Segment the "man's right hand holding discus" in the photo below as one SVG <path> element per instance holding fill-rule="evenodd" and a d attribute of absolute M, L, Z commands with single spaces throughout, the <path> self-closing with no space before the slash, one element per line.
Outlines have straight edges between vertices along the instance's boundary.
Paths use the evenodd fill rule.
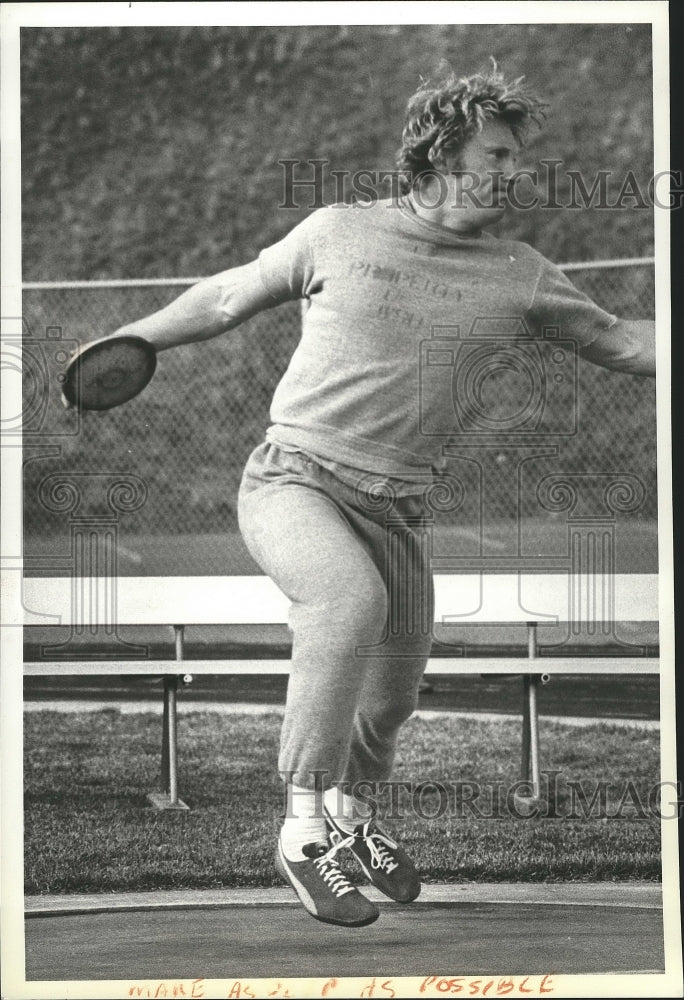
<path fill-rule="evenodd" d="M 148 385 L 155 371 L 158 352 L 183 344 L 210 339 L 237 325 L 253 314 L 274 304 L 260 280 L 258 263 L 254 262 L 217 275 L 199 282 L 162 310 L 121 328 L 109 336 L 84 345 L 70 360 L 63 385 L 62 396 L 65 407 L 86 410 L 107 410 L 131 400 Z"/>

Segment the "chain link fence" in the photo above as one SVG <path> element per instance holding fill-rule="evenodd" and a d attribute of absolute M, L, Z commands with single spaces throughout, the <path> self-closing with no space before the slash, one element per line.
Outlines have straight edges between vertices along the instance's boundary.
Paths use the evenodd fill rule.
<path fill-rule="evenodd" d="M 24 291 L 24 486 L 25 552 L 39 551 L 66 530 L 64 515 L 41 502 L 40 484 L 55 473 L 133 474 L 144 479 L 148 492 L 146 503 L 126 516 L 126 534 L 185 539 L 237 531 L 236 501 L 241 472 L 251 450 L 264 438 L 271 396 L 297 343 L 300 331 L 300 303 L 289 303 L 264 312 L 218 340 L 162 352 L 154 379 L 145 392 L 127 405 L 109 412 L 77 414 L 61 407 L 59 377 L 73 348 L 167 305 L 191 281 L 172 282 L 28 284 Z M 636 473 L 646 487 L 641 514 L 656 515 L 655 381 L 607 371 L 580 361 L 579 432 L 560 442 L 552 471 Z M 628 319 L 654 317 L 654 262 L 643 260 L 564 265 L 574 283 L 604 308 Z M 488 510 L 503 520 L 519 512 L 534 517 L 534 489 L 517 508 L 517 484 L 504 447 L 496 456 L 498 473 L 489 481 Z M 533 460 L 527 472 L 540 478 L 549 470 L 548 461 L 537 469 Z M 178 544 L 178 572 L 183 572 L 183 544 Z M 217 572 L 209 557 L 203 573 Z M 465 507 L 456 517 L 468 518 Z"/>

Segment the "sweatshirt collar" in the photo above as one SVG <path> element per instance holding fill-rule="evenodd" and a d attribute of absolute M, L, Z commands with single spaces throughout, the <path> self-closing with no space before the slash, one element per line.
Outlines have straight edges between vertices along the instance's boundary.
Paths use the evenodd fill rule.
<path fill-rule="evenodd" d="M 448 227 L 429 221 L 417 213 L 410 195 L 400 197 L 397 203 L 400 212 L 403 219 L 408 221 L 412 226 L 417 227 L 432 241 L 448 245 L 460 245 L 479 242 L 485 235 L 481 229 L 477 234 L 463 235 Z"/>

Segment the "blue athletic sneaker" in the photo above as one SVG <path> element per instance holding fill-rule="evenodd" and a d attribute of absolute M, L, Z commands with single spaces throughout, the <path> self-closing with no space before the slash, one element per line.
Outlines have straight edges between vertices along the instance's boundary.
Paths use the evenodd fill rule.
<path fill-rule="evenodd" d="M 356 826 L 352 835 L 339 825 L 325 806 L 324 813 L 329 832 L 330 840 L 337 848 L 349 847 L 360 864 L 367 877 L 374 886 L 386 895 L 396 901 L 406 903 L 413 901 L 419 895 L 421 888 L 420 877 L 411 860 L 402 847 L 382 830 L 373 818 Z"/>
<path fill-rule="evenodd" d="M 309 913 L 320 921 L 349 927 L 369 925 L 379 917 L 379 909 L 352 885 L 340 869 L 336 856 L 338 850 L 348 845 L 344 842 L 331 846 L 324 842 L 308 844 L 302 849 L 307 859 L 294 862 L 285 857 L 280 839 L 276 856 L 276 867 L 283 878 L 290 884 Z"/>

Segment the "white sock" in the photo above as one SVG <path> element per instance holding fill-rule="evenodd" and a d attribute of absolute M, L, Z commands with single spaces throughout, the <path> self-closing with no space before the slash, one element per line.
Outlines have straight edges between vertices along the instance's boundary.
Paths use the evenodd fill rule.
<path fill-rule="evenodd" d="M 280 834 L 283 852 L 290 861 L 300 861 L 306 859 L 302 848 L 308 844 L 327 841 L 327 829 L 322 810 L 321 793 L 292 785 L 287 786 L 287 813 Z"/>
<path fill-rule="evenodd" d="M 356 826 L 370 818 L 370 808 L 368 802 L 363 802 L 345 793 L 337 786 L 326 790 L 324 794 L 325 806 L 332 817 L 341 828 L 349 833 L 353 832 Z"/>

